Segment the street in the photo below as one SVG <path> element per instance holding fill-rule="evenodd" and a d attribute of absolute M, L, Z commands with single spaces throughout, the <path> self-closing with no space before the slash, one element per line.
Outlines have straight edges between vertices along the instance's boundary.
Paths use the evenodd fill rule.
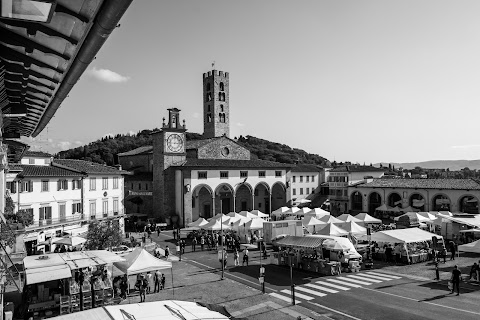
<path fill-rule="evenodd" d="M 296 302 L 309 309 L 323 314 L 328 310 L 332 319 L 393 319 L 450 319 L 454 318 L 469 319 L 476 319 L 480 318 L 479 292 L 480 288 L 471 286 L 461 286 L 461 295 L 450 294 L 444 282 L 438 283 L 434 281 L 420 281 L 409 276 L 389 273 L 380 269 L 370 270 L 363 270 L 358 273 L 346 273 L 336 276 L 319 276 L 313 273 L 293 269 L 293 282 L 295 286 Z M 265 293 L 278 299 L 278 303 L 291 304 L 290 287 L 290 271 L 289 267 L 265 264 Z M 249 266 L 233 266 L 233 254 L 229 252 L 227 267 L 224 272 L 225 277 L 255 288 L 261 289 L 258 279 L 259 275 L 260 259 L 258 250 L 251 250 L 250 255 L 250 261 Z M 186 253 L 181 257 L 183 261 L 220 275 L 221 269 L 216 250 L 190 252 L 191 248 L 187 246 Z"/>

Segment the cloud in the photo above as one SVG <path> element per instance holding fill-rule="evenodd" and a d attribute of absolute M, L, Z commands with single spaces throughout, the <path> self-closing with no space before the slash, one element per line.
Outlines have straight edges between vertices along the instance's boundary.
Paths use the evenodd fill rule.
<path fill-rule="evenodd" d="M 57 148 L 60 148 L 62 150 L 70 149 L 71 147 L 71 142 L 67 141 L 61 141 L 56 144 Z"/>
<path fill-rule="evenodd" d="M 98 79 L 99 80 L 111 83 L 120 83 L 128 81 L 131 77 L 123 76 L 113 71 L 106 69 L 98 69 L 94 67 L 86 72 L 93 77 Z"/>
<path fill-rule="evenodd" d="M 81 141 L 75 141 L 74 143 L 78 145 L 82 145 L 85 144 Z"/>
<path fill-rule="evenodd" d="M 239 122 L 235 124 L 239 127 L 243 127 L 246 125 L 244 124 Z"/>
<path fill-rule="evenodd" d="M 480 146 L 480 144 L 473 144 L 469 145 L 463 145 L 451 146 L 451 148 L 456 149 L 464 149 L 475 148 L 479 148 Z"/>

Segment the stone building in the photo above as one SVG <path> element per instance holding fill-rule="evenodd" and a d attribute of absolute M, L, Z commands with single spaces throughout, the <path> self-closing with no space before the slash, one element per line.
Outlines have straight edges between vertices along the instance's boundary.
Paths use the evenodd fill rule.
<path fill-rule="evenodd" d="M 290 202 L 290 192 L 287 187 L 287 178 L 292 166 L 288 164 L 252 159 L 250 151 L 229 138 L 229 73 L 221 71 L 213 70 L 203 75 L 203 116 L 204 128 L 203 139 L 186 141 L 186 124 L 180 120 L 180 110 L 175 108 L 168 109 L 168 121 L 163 123 L 160 131 L 153 133 L 153 146 L 142 147 L 118 155 L 120 163 L 124 169 L 133 171 L 135 174 L 126 180 L 125 187 L 127 214 L 144 208 L 143 212 L 164 222 L 169 220 L 182 226 L 201 217 L 209 218 L 220 212 L 227 213 L 233 211 L 252 210 L 256 209 L 268 213 Z M 149 172 L 152 176 L 152 195 L 135 193 L 131 188 L 143 182 Z M 147 204 L 142 208 L 131 203 L 131 199 Z"/>

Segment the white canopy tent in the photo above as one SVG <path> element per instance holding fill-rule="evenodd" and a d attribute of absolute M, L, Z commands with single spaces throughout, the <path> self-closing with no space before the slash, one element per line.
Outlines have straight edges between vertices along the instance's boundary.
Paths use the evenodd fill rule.
<path fill-rule="evenodd" d="M 319 220 L 324 222 L 327 223 L 331 223 L 340 224 L 345 222 L 343 221 L 338 219 L 333 216 L 324 216 L 319 219 Z"/>
<path fill-rule="evenodd" d="M 473 242 L 461 245 L 458 246 L 458 251 L 466 252 L 479 253 L 480 253 L 480 240 L 478 240 Z"/>
<path fill-rule="evenodd" d="M 347 231 L 352 234 L 356 235 L 363 234 L 367 234 L 367 229 L 353 221 L 349 221 L 339 225 L 339 227 Z"/>
<path fill-rule="evenodd" d="M 327 224 L 328 223 L 319 220 L 312 216 L 307 216 L 302 219 L 302 223 L 304 227 L 306 227 L 309 232 L 311 233 L 315 233 L 316 229 L 317 228 L 321 228 Z"/>
<path fill-rule="evenodd" d="M 243 211 L 239 212 L 239 215 L 249 218 L 253 219 L 258 218 L 257 216 L 247 211 Z"/>
<path fill-rule="evenodd" d="M 200 218 L 193 222 L 187 224 L 188 227 L 200 227 L 208 223 L 208 221 L 201 217 Z"/>
<path fill-rule="evenodd" d="M 389 230 L 379 231 L 371 234 L 371 241 L 381 242 L 396 243 L 407 243 L 427 241 L 432 240 L 432 237 L 436 237 L 439 239 L 443 239 L 443 237 L 417 228 L 408 228 L 404 229 Z M 360 238 L 365 239 L 368 237 L 365 235 Z"/>
<path fill-rule="evenodd" d="M 272 212 L 272 215 L 280 215 L 284 213 L 289 210 L 289 208 L 284 206 L 282 207 L 281 207 L 277 209 Z"/>
<path fill-rule="evenodd" d="M 262 219 L 251 219 L 250 221 L 246 223 L 246 228 L 250 230 L 258 230 L 263 229 L 263 224 L 264 220 Z"/>
<path fill-rule="evenodd" d="M 131 252 L 123 257 L 126 261 L 118 262 L 114 262 L 115 267 L 128 276 L 147 272 L 151 272 L 162 269 L 172 268 L 172 263 L 169 261 L 160 260 L 149 253 L 143 248 L 137 247 Z"/>
<path fill-rule="evenodd" d="M 227 220 L 229 216 L 226 215 L 222 213 L 219 213 L 217 214 L 211 218 L 207 219 L 210 223 L 213 220 L 218 220 L 223 219 L 221 220 L 225 221 Z"/>
<path fill-rule="evenodd" d="M 407 212 L 418 212 L 419 210 L 419 209 L 411 207 L 412 206 L 409 206 L 405 208 L 401 208 L 400 211 Z"/>
<path fill-rule="evenodd" d="M 216 231 L 230 229 L 232 228 L 228 225 L 220 222 L 220 219 L 217 220 L 213 220 L 211 221 L 207 224 L 203 226 L 202 225 L 202 229 L 212 231 Z M 223 220 L 225 221 L 229 220 L 227 219 Z"/>
<path fill-rule="evenodd" d="M 316 232 L 315 234 L 320 235 L 339 236 L 345 236 L 349 234 L 349 232 L 339 227 L 333 223 L 328 223 L 326 226 Z"/>
<path fill-rule="evenodd" d="M 354 217 L 362 221 L 363 221 L 364 224 L 381 224 L 382 222 L 382 220 L 375 218 L 369 215 L 368 213 L 363 212 L 361 213 L 360 213 L 355 216 Z"/>
<path fill-rule="evenodd" d="M 363 224 L 363 220 L 357 218 L 349 214 L 343 214 L 337 217 L 340 221 L 341 220 L 345 222 L 348 222 L 352 221 L 357 222 L 355 223 L 362 222 Z"/>
<path fill-rule="evenodd" d="M 398 221 L 401 217 L 405 216 L 416 217 L 420 223 L 422 222 L 426 223 L 427 222 L 432 221 L 432 220 L 422 215 L 421 215 L 417 212 L 406 212 L 406 213 L 400 216 L 394 218 L 394 221 Z"/>
<path fill-rule="evenodd" d="M 269 215 L 264 213 L 259 210 L 253 210 L 251 211 L 250 212 L 250 213 L 260 218 L 265 219 L 270 217 Z"/>
<path fill-rule="evenodd" d="M 435 220 L 436 219 L 436 215 L 433 214 L 429 212 L 418 212 L 418 214 L 427 218 L 431 221 Z"/>
<path fill-rule="evenodd" d="M 392 209 L 385 204 L 380 205 L 382 206 L 376 208 L 375 210 L 378 211 L 390 211 L 388 210 Z"/>

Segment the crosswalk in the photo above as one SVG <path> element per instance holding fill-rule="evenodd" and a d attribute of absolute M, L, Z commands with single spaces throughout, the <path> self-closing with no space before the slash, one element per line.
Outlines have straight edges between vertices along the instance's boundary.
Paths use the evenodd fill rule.
<path fill-rule="evenodd" d="M 351 274 L 347 274 L 320 280 L 313 283 L 309 283 L 302 285 L 295 286 L 295 299 L 296 304 L 301 303 L 302 300 L 309 301 L 319 297 L 324 297 L 328 295 L 361 287 L 393 280 L 401 279 L 401 277 L 380 272 L 374 271 L 366 271 L 364 272 Z M 270 293 L 270 295 L 286 302 L 291 302 L 291 291 L 287 289 L 281 291 L 278 293 Z"/>

